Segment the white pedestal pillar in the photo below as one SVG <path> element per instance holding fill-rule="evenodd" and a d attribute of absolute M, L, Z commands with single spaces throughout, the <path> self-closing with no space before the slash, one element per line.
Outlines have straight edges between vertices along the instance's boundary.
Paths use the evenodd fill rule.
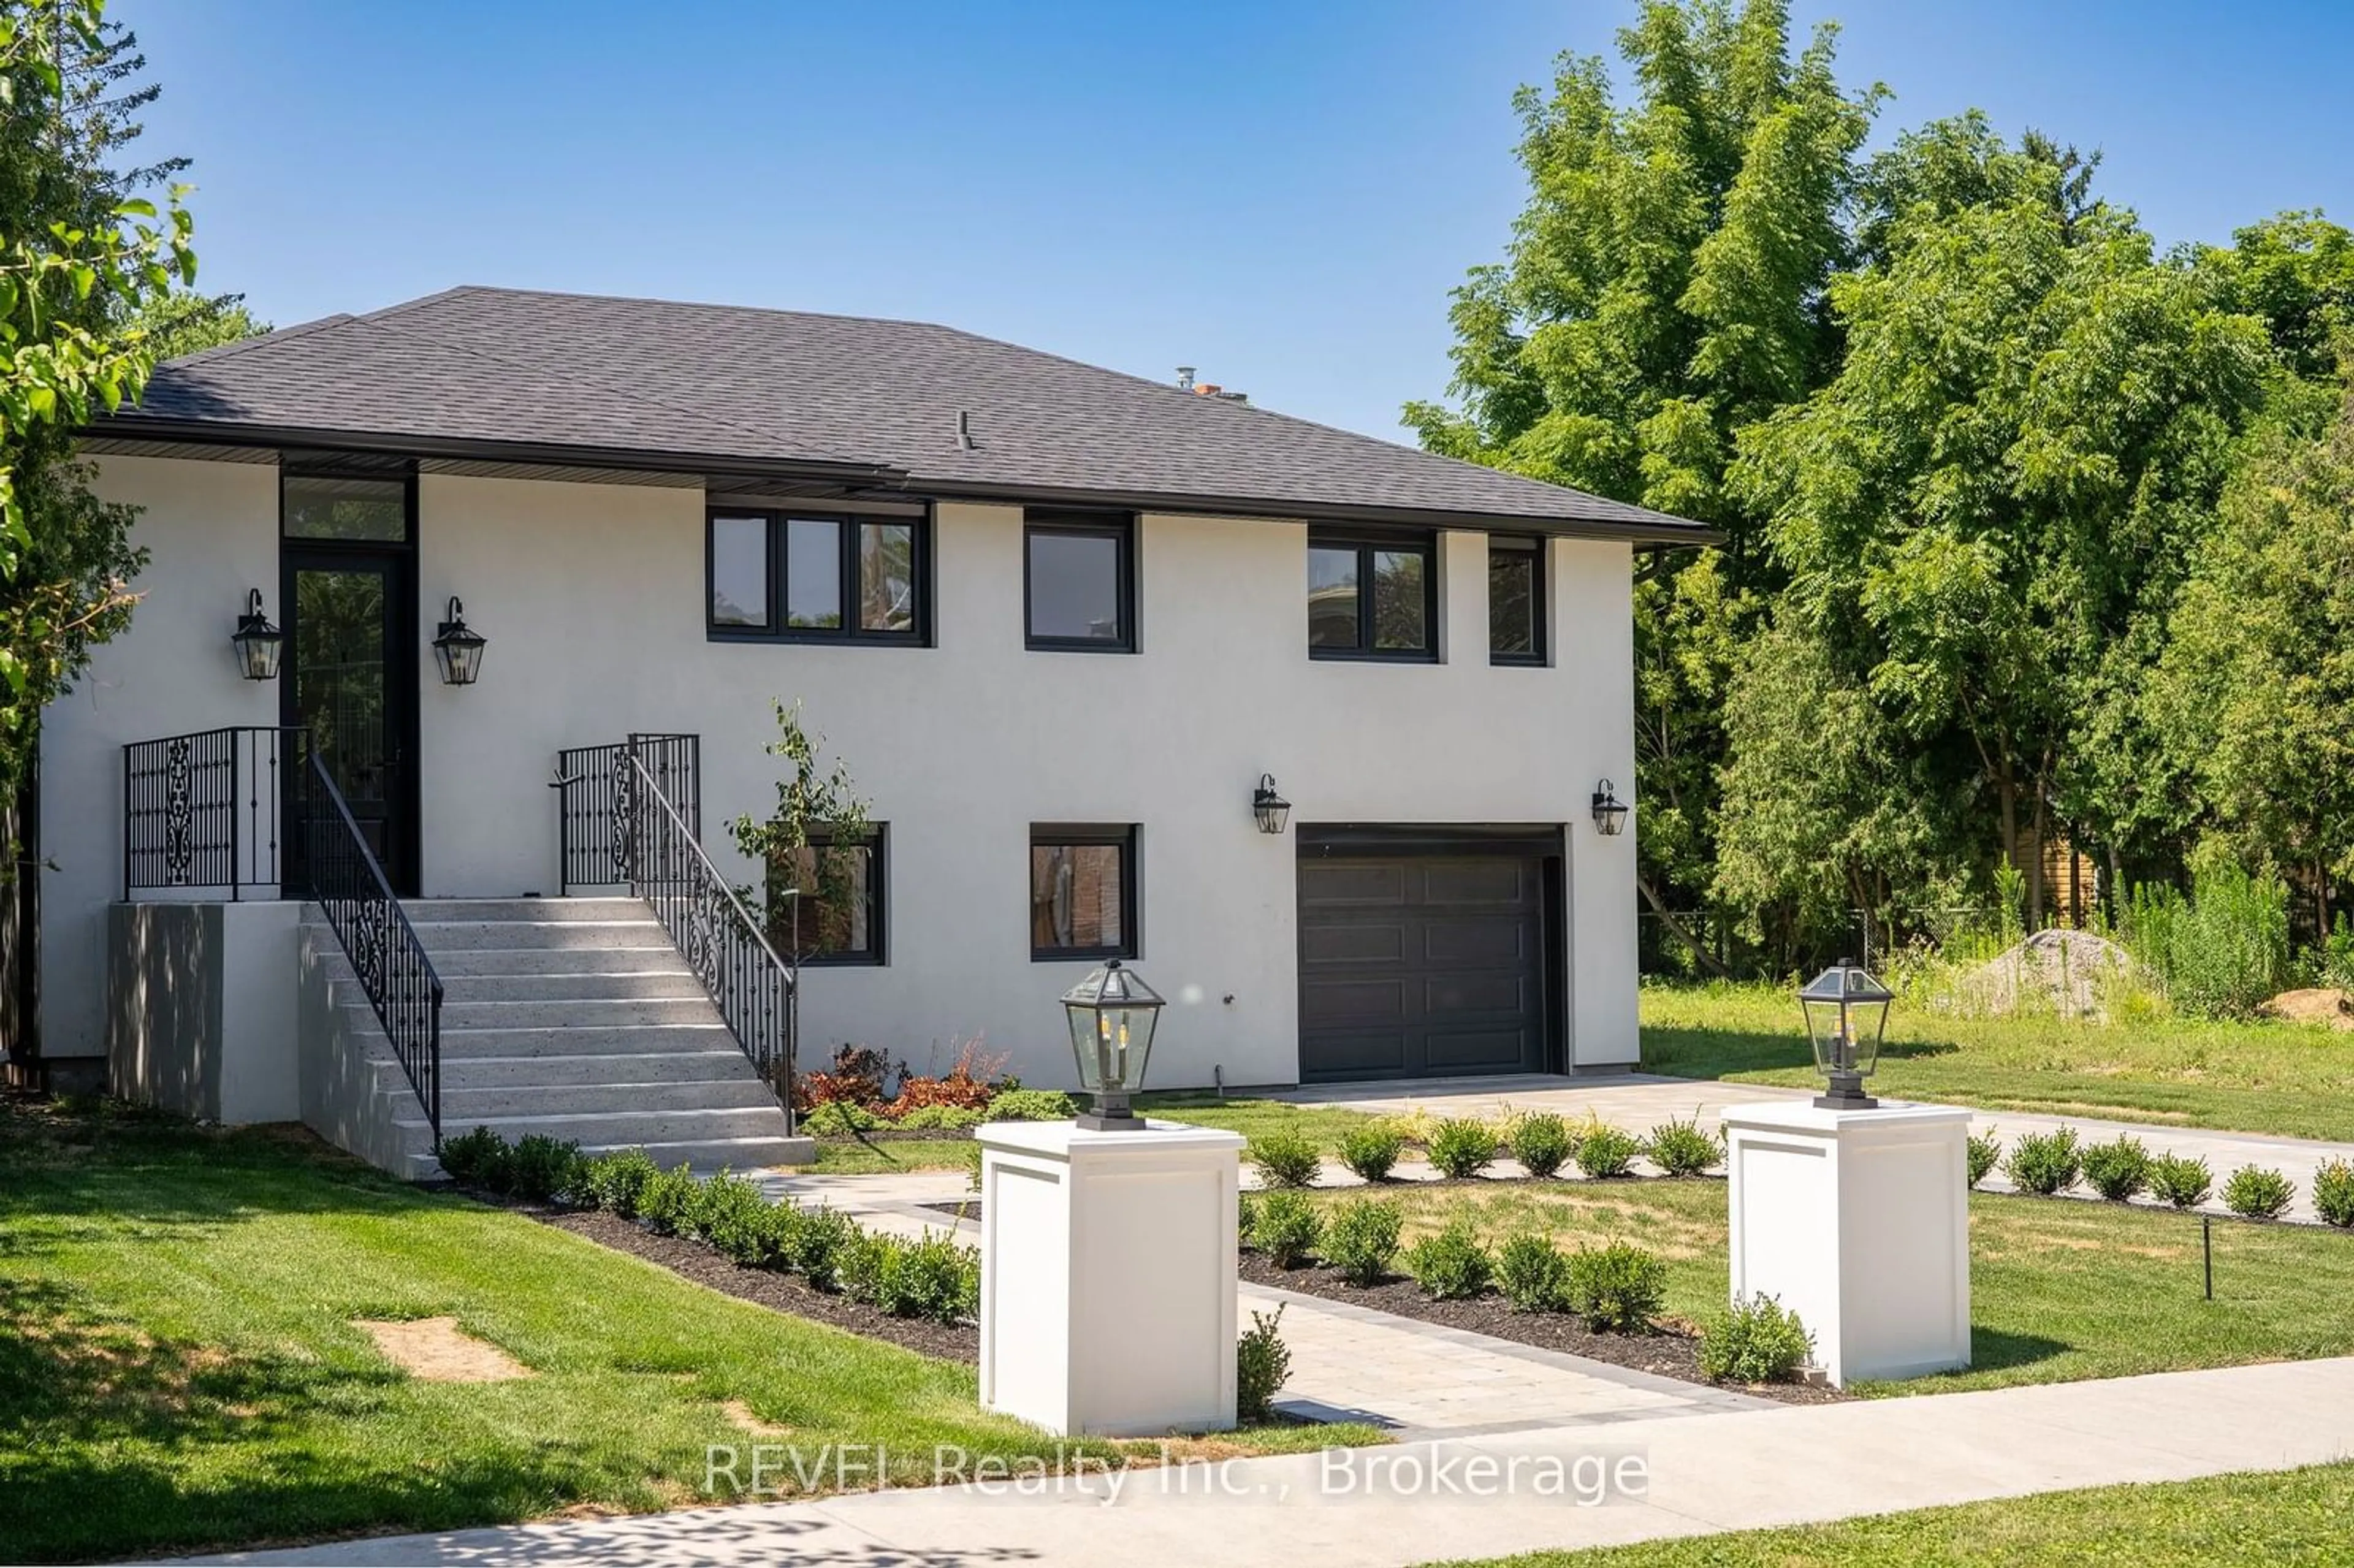
<path fill-rule="evenodd" d="M 1096 1131 L 1067 1123 L 995 1123 L 975 1129 L 983 1150 L 980 1388 L 981 1404 L 1061 1435 L 1139 1436 L 1232 1428 L 1235 1422 L 1238 1134 L 1157 1121 L 1139 1131 Z"/>
<path fill-rule="evenodd" d="M 1898 1379 L 1968 1366 L 1970 1359 L 1968 1221 L 1965 1146 L 1970 1113 L 1965 1108 L 1889 1103 L 1869 1110 L 1831 1110 L 1800 1101 L 1732 1106 L 1723 1112 L 1730 1181 L 1731 1279 L 1734 1298 L 1770 1295 L 1799 1316 L 1815 1339 L 1817 1361 L 1838 1387 L 1861 1379 Z"/>

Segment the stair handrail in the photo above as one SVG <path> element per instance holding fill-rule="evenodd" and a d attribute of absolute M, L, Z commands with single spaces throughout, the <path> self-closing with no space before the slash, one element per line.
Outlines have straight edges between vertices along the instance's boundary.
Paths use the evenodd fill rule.
<path fill-rule="evenodd" d="M 445 989 L 419 938 L 317 749 L 313 748 L 306 770 L 305 870 L 312 899 L 320 905 L 427 1116 L 435 1153 L 441 1148 L 440 1019 Z"/>
<path fill-rule="evenodd" d="M 789 1135 L 798 1129 L 793 1094 L 798 1026 L 798 969 L 778 954 L 758 921 L 721 873 L 633 745 L 628 758 L 639 787 L 630 856 L 631 894 L 646 901 L 710 996 L 745 1054 L 782 1103 Z"/>

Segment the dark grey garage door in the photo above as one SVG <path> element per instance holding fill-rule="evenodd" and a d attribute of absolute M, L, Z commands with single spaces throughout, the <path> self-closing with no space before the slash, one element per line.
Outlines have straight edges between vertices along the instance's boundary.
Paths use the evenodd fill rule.
<path fill-rule="evenodd" d="M 1300 1075 L 1304 1081 L 1544 1071 L 1546 1065 L 1545 859 L 1475 845 L 1386 853 L 1318 845 L 1303 835 L 1299 874 L 1301 972 Z"/>

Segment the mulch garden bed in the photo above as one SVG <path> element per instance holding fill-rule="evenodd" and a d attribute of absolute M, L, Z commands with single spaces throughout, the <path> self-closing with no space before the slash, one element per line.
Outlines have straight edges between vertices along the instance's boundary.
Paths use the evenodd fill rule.
<path fill-rule="evenodd" d="M 837 1294 L 816 1290 L 794 1277 L 770 1270 L 742 1266 L 701 1244 L 673 1236 L 656 1235 L 630 1220 L 604 1212 L 518 1205 L 519 1213 L 613 1249 L 644 1259 L 720 1292 L 769 1308 L 821 1322 L 933 1357 L 978 1363 L 978 1326 L 891 1317 L 869 1306 Z"/>
<path fill-rule="evenodd" d="M 1467 1330 L 1694 1383 L 1710 1384 L 1698 1369 L 1698 1338 L 1672 1324 L 1649 1335 L 1596 1333 L 1568 1313 L 1513 1311 L 1500 1297 L 1487 1296 L 1461 1300 L 1439 1300 L 1427 1296 L 1410 1279 L 1394 1277 L 1370 1288 L 1348 1284 L 1336 1270 L 1319 1265 L 1287 1270 L 1277 1267 L 1261 1253 L 1246 1249 L 1240 1258 L 1240 1277 L 1252 1283 L 1344 1302 L 1448 1328 Z M 1791 1383 L 1740 1385 L 1742 1391 L 1788 1404 L 1830 1404 L 1851 1397 L 1834 1388 Z"/>

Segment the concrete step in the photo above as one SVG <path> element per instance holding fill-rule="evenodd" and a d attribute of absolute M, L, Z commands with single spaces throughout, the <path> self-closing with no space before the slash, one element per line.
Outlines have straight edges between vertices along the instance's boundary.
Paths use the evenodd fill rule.
<path fill-rule="evenodd" d="M 628 1053 L 498 1056 L 455 1055 L 445 1049 L 443 1066 L 445 1094 L 453 1089 L 470 1090 L 625 1083 L 643 1085 L 668 1082 L 759 1082 L 749 1062 L 730 1040 L 720 1049 L 685 1049 L 640 1054 Z"/>
<path fill-rule="evenodd" d="M 634 1026 L 643 1024 L 686 1024 L 716 1022 L 719 1017 L 708 996 L 700 994 L 670 997 L 503 1001 L 455 1000 L 445 997 L 441 1018 L 444 1033 L 454 1029 L 509 1029 L 544 1027 L 590 1029 Z"/>
<path fill-rule="evenodd" d="M 443 1027 L 442 1047 L 445 1059 L 461 1056 L 502 1057 L 631 1054 L 676 1051 L 738 1051 L 736 1039 L 722 1022 L 704 1023 L 670 1023 L 590 1027 Z"/>
<path fill-rule="evenodd" d="M 776 1106 L 775 1093 L 755 1077 L 634 1083 L 624 1081 L 478 1087 L 444 1082 L 441 1094 L 443 1132 L 520 1118 L 573 1117 L 675 1111 L 708 1111 Z"/>
<path fill-rule="evenodd" d="M 490 947 L 445 949 L 429 953 L 437 970 L 446 983 L 458 977 L 472 975 L 507 977 L 679 970 L 684 959 L 657 926 L 643 946 L 553 947 Z"/>
<path fill-rule="evenodd" d="M 652 918 L 652 912 L 645 901 L 625 897 L 584 898 L 429 898 L 402 900 L 412 922 L 472 922 L 486 921 L 543 923 L 590 922 Z"/>
<path fill-rule="evenodd" d="M 637 918 L 575 919 L 547 921 L 456 919 L 447 920 L 411 919 L 419 939 L 430 955 L 480 948 L 641 948 L 669 945 L 668 934 L 661 924 L 642 912 Z"/>
<path fill-rule="evenodd" d="M 770 1096 L 765 1105 L 710 1108 L 458 1117 L 445 1109 L 442 1120 L 444 1136 L 453 1136 L 482 1124 L 511 1142 L 535 1134 L 601 1148 L 623 1148 L 674 1141 L 697 1142 L 753 1138 L 782 1138 L 785 1127 L 782 1110 Z M 396 1118 L 403 1128 L 426 1126 L 422 1113 L 414 1101 Z"/>
<path fill-rule="evenodd" d="M 673 970 L 649 969 L 551 974 L 447 973 L 438 968 L 445 985 L 445 1003 L 586 1000 L 706 998 L 701 980 L 684 968 Z"/>

